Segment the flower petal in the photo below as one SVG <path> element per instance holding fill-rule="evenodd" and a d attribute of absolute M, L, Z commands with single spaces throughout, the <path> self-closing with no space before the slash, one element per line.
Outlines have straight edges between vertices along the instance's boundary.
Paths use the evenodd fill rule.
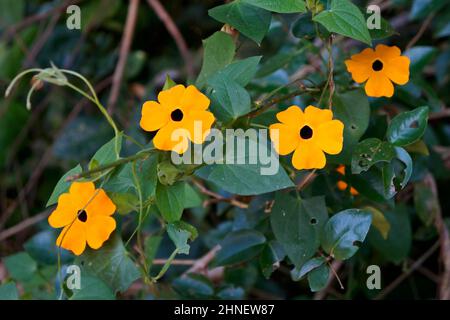
<path fill-rule="evenodd" d="M 184 92 L 184 94 L 181 100 L 180 107 L 184 110 L 190 110 L 194 109 L 199 110 L 205 110 L 209 107 L 210 101 L 210 99 L 196 88 L 195 86 L 191 85 L 189 85 Z"/>
<path fill-rule="evenodd" d="M 313 142 L 326 153 L 335 155 L 341 152 L 343 147 L 343 135 L 344 125 L 341 121 L 337 120 L 333 120 L 320 124 L 317 128 L 316 133 L 313 137 L 314 141 Z"/>
<path fill-rule="evenodd" d="M 273 145 L 278 154 L 282 155 L 286 155 L 294 151 L 297 147 L 300 141 L 299 132 L 294 128 L 288 125 L 281 123 L 277 123 L 270 125 L 269 129 L 270 137 L 273 143 Z"/>
<path fill-rule="evenodd" d="M 406 84 L 409 80 L 410 71 L 409 73 L 410 60 L 407 56 L 399 56 L 388 61 L 385 65 L 383 69 L 384 72 L 389 79 L 395 83 L 402 85 Z"/>
<path fill-rule="evenodd" d="M 73 196 L 68 193 L 65 193 L 58 197 L 58 204 L 55 210 L 51 214 L 48 218 L 48 221 L 51 227 L 56 228 L 60 228 L 65 226 L 71 223 L 76 219 L 79 208 L 77 203 L 73 201 Z"/>
<path fill-rule="evenodd" d="M 186 120 L 187 124 L 186 128 L 190 133 L 190 140 L 197 144 L 200 144 L 204 142 L 206 137 L 209 133 L 212 125 L 214 123 L 215 119 L 214 115 L 210 111 L 196 110 L 192 110 L 187 114 L 187 118 Z"/>
<path fill-rule="evenodd" d="M 382 72 L 374 72 L 367 82 L 365 86 L 365 91 L 368 96 L 375 97 L 381 97 L 383 96 L 388 97 L 392 97 L 394 91 L 394 87 L 392 83 L 386 75 Z"/>
<path fill-rule="evenodd" d="M 65 249 L 70 250 L 76 255 L 81 255 L 85 249 L 86 245 L 86 232 L 85 227 L 83 222 L 76 220 L 73 224 L 67 225 L 61 232 L 56 242 L 57 246 L 59 246 Z"/>
<path fill-rule="evenodd" d="M 186 90 L 184 86 L 180 84 L 173 87 L 169 89 L 161 91 L 158 95 L 158 100 L 160 104 L 167 108 L 171 111 L 176 109 L 180 107 L 181 103 L 185 90 Z"/>
<path fill-rule="evenodd" d="M 147 131 L 154 131 L 159 129 L 167 123 L 170 119 L 170 114 L 169 110 L 158 103 L 154 101 L 148 101 L 144 103 L 142 108 L 140 124 L 141 128 Z"/>
<path fill-rule="evenodd" d="M 311 105 L 306 108 L 304 113 L 305 115 L 305 122 L 309 125 L 313 127 L 313 138 L 315 133 L 317 129 L 322 123 L 327 122 L 332 120 L 333 114 L 331 110 L 327 109 L 321 109 Z"/>
<path fill-rule="evenodd" d="M 304 114 L 301 108 L 297 106 L 293 105 L 286 109 L 286 110 L 279 112 L 276 116 L 279 121 L 283 123 L 298 129 L 303 125 L 304 121 Z"/>
<path fill-rule="evenodd" d="M 92 199 L 87 206 L 86 210 L 90 218 L 95 216 L 102 215 L 108 216 L 113 215 L 116 210 L 116 206 L 105 192 L 103 189 L 97 189 L 93 195 Z"/>
<path fill-rule="evenodd" d="M 401 54 L 401 50 L 396 46 L 387 46 L 383 44 L 378 44 L 375 49 L 375 54 L 384 61 L 388 61 L 395 58 L 399 57 Z"/>
<path fill-rule="evenodd" d="M 312 142 L 302 142 L 297 148 L 294 152 L 292 159 L 292 163 L 295 168 L 299 170 L 306 169 L 321 169 L 325 167 L 326 161 L 325 155 L 321 149 Z"/>
<path fill-rule="evenodd" d="M 362 62 L 354 60 L 346 60 L 345 62 L 347 69 L 347 70 L 350 74 L 351 72 L 352 78 L 355 82 L 360 83 L 365 82 L 373 72 L 371 66 L 371 64 L 367 62 Z"/>
<path fill-rule="evenodd" d="M 86 222 L 86 236 L 88 245 L 93 249 L 97 249 L 101 247 L 106 240 L 108 240 L 111 234 L 116 228 L 116 221 L 112 217 L 99 215 L 99 216 L 90 217 Z"/>
<path fill-rule="evenodd" d="M 158 131 L 153 140 L 154 147 L 160 150 L 170 151 L 174 151 L 180 154 L 184 153 L 188 149 L 189 145 L 189 137 L 190 135 L 189 130 L 177 123 L 173 122 L 169 122 L 169 123 Z"/>
<path fill-rule="evenodd" d="M 351 56 L 351 60 L 358 62 L 366 63 L 370 65 L 372 64 L 373 60 L 375 60 L 377 57 L 373 49 L 371 48 L 367 48 L 357 54 L 355 54 Z"/>
<path fill-rule="evenodd" d="M 87 204 L 92 198 L 95 191 L 95 186 L 93 182 L 73 182 L 70 187 L 69 192 L 72 197 L 72 201 L 78 205 L 79 209 L 80 209 L 87 205 Z"/>

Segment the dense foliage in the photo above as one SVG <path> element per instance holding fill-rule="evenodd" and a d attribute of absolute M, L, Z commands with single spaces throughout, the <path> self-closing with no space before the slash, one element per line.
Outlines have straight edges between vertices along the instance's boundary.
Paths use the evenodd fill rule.
<path fill-rule="evenodd" d="M 221 299 L 428 298 L 450 299 L 450 246 L 447 191 L 450 177 L 449 75 L 450 65 L 450 3 L 445 0 L 405 0 L 373 1 L 381 11 L 380 28 L 369 28 L 378 10 L 367 10 L 370 1 L 324 0 L 145 1 L 131 0 L 40 1 L 8 0 L 0 2 L 0 88 L 8 96 L 0 100 L 0 299 L 149 299 L 166 298 Z M 262 174 L 268 163 L 253 162 L 250 146 L 234 158 L 234 163 L 174 163 L 172 152 L 184 154 L 168 143 L 163 135 L 174 122 L 191 130 L 186 119 L 193 117 L 223 133 L 230 129 L 270 129 L 270 139 L 256 142 L 260 154 L 280 154 L 275 174 Z M 81 29 L 68 29 L 66 6 L 73 3 L 81 9 Z M 381 288 L 369 287 L 372 265 L 380 266 Z M 80 268 L 81 288 L 69 285 L 74 267 Z M 252 143 L 254 136 L 237 136 L 237 146 Z M 189 137 L 198 145 L 211 146 L 209 139 Z M 76 224 L 63 216 L 73 208 Z M 85 235 L 81 227 L 81 223 L 90 223 Z"/>

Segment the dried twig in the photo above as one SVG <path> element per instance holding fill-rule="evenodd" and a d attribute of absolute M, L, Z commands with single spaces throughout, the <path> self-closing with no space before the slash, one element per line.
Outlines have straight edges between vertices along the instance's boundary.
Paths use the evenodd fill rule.
<path fill-rule="evenodd" d="M 433 13 L 429 14 L 427 18 L 424 21 L 419 30 L 416 34 L 409 42 L 405 48 L 405 51 L 409 49 L 415 45 L 420 39 L 423 35 L 426 30 L 433 19 L 435 15 L 434 11 Z"/>
<path fill-rule="evenodd" d="M 407 278 L 427 260 L 439 247 L 440 245 L 439 241 L 438 241 L 431 247 L 420 257 L 411 265 L 409 269 L 404 272 L 380 292 L 374 299 L 376 300 L 380 300 L 384 298 L 391 292 L 401 283 Z"/>
<path fill-rule="evenodd" d="M 120 50 L 119 53 L 119 59 L 114 73 L 111 91 L 108 102 L 108 106 L 107 110 L 111 115 L 113 113 L 119 96 L 120 88 L 128 56 L 130 49 L 135 27 L 137 18 L 139 4 L 139 0 L 130 0 L 129 4 L 128 11 L 124 32 L 122 37 Z"/>
<path fill-rule="evenodd" d="M 314 300 L 323 300 L 326 296 L 334 281 L 335 277 L 343 265 L 343 261 L 334 260 L 331 265 L 330 267 L 333 272 L 331 273 L 326 286 L 325 287 L 325 288 L 318 292 L 314 295 Z M 339 279 L 340 286 L 342 287 L 342 284 Z"/>
<path fill-rule="evenodd" d="M 25 220 L 24 220 L 18 224 L 8 229 L 7 229 L 0 233 L 0 241 L 2 241 L 28 228 L 43 220 L 49 215 L 50 211 L 51 210 L 46 210 Z"/>
<path fill-rule="evenodd" d="M 162 4 L 157 0 L 147 0 L 147 2 L 153 9 L 159 18 L 164 24 L 167 30 L 171 35 L 175 42 L 182 57 L 185 65 L 187 76 L 193 79 L 194 75 L 193 63 L 191 55 L 186 43 L 182 35 L 177 26 Z"/>
<path fill-rule="evenodd" d="M 248 208 L 248 204 L 237 200 L 233 198 L 228 198 L 221 196 L 221 195 L 209 190 L 201 183 L 197 180 L 196 179 L 192 179 L 193 183 L 197 186 L 201 193 L 212 197 L 216 201 L 227 202 L 234 206 L 245 209 Z"/>

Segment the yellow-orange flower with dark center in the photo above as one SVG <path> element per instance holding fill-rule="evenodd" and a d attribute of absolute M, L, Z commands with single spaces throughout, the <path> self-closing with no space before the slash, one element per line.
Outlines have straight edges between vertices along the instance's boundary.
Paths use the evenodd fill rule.
<path fill-rule="evenodd" d="M 345 61 L 348 72 L 350 72 L 354 81 L 361 83 L 367 81 L 365 85 L 365 91 L 368 96 L 375 97 L 392 97 L 394 90 L 393 82 L 400 85 L 406 84 L 409 80 L 409 73 L 410 59 L 405 56 L 401 56 L 401 52 L 399 48 L 395 46 L 390 47 L 382 44 L 378 44 L 375 49 L 367 48 L 361 52 L 351 56 L 351 59 Z"/>
<path fill-rule="evenodd" d="M 95 189 L 94 182 L 73 182 L 70 187 L 69 192 L 60 195 L 56 209 L 51 214 L 48 219 L 49 224 L 54 228 L 63 228 L 56 242 L 57 245 L 65 249 L 70 250 L 76 255 L 82 254 L 85 249 L 87 243 L 91 248 L 96 249 L 100 248 L 109 237 L 116 227 L 116 220 L 110 216 L 114 214 L 116 209 L 115 205 L 108 196 L 103 189 Z"/>
<path fill-rule="evenodd" d="M 209 98 L 202 93 L 193 85 L 186 87 L 182 85 L 177 85 L 167 90 L 161 91 L 158 95 L 158 102 L 154 101 L 148 101 L 143 104 L 140 125 L 145 131 L 154 131 L 158 130 L 153 140 L 154 147 L 160 150 L 174 151 L 180 154 L 184 153 L 189 147 L 189 141 L 198 144 L 203 143 L 215 119 L 213 114 L 206 110 L 209 106 L 210 102 Z"/>
<path fill-rule="evenodd" d="M 337 182 L 337 186 L 340 191 L 344 191 L 348 188 L 348 184 L 344 181 L 340 180 Z M 345 176 L 345 166 L 343 165 L 341 165 L 335 170 L 343 176 Z M 355 196 L 359 194 L 358 192 L 355 188 L 351 187 L 350 186 L 350 191 L 351 195 Z"/>
<path fill-rule="evenodd" d="M 290 106 L 287 110 L 277 113 L 277 119 L 282 123 L 275 123 L 270 126 L 270 137 L 274 144 L 275 150 L 281 155 L 286 155 L 293 152 L 292 163 L 295 168 L 299 170 L 304 169 L 323 168 L 326 163 L 326 158 L 324 153 L 331 154 L 337 154 L 341 152 L 343 145 L 343 132 L 344 126 L 342 122 L 338 120 L 333 120 L 333 114 L 331 110 L 322 109 L 312 106 L 308 106 L 303 113 L 301 108 L 297 106 Z"/>

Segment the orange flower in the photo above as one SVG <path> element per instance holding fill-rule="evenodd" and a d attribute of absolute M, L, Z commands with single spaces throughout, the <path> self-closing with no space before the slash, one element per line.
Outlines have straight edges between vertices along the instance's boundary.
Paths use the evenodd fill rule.
<path fill-rule="evenodd" d="M 365 87 L 366 95 L 373 97 L 392 97 L 394 90 L 393 82 L 400 85 L 406 84 L 409 80 L 409 71 L 410 59 L 405 56 L 401 56 L 401 52 L 399 48 L 395 46 L 390 47 L 382 44 L 378 44 L 375 49 L 367 48 L 361 52 L 351 56 L 351 59 L 345 61 L 348 70 L 352 75 L 353 80 L 360 84 L 367 80 Z"/>
<path fill-rule="evenodd" d="M 344 191 L 347 189 L 348 185 L 347 183 L 341 180 L 337 182 L 337 186 L 339 190 Z M 343 176 L 345 176 L 345 167 L 344 165 L 340 165 L 336 170 L 338 172 Z M 350 193 L 354 196 L 358 195 L 359 194 L 357 190 L 355 188 L 351 187 L 350 188 Z"/>
<path fill-rule="evenodd" d="M 215 119 L 213 114 L 206 110 L 209 106 L 210 102 L 209 98 L 199 91 L 195 86 L 191 85 L 186 88 L 182 85 L 177 85 L 167 90 L 161 91 L 158 95 L 158 102 L 154 101 L 146 101 L 142 108 L 142 115 L 140 125 L 145 131 L 154 131 L 158 130 L 153 140 L 155 148 L 168 151 L 174 151 L 180 154 L 184 153 L 188 148 L 189 144 L 189 140 L 197 144 L 203 143 Z"/>
<path fill-rule="evenodd" d="M 85 249 L 87 243 L 91 248 L 96 249 L 100 248 L 109 237 L 116 227 L 116 221 L 111 217 L 117 208 L 103 189 L 95 189 L 94 182 L 73 182 L 70 187 L 69 192 L 60 195 L 56 209 L 52 212 L 48 219 L 49 224 L 54 228 L 59 228 L 64 227 L 55 243 L 62 248 L 70 250 L 76 255 L 82 254 Z"/>
<path fill-rule="evenodd" d="M 304 169 L 323 168 L 326 163 L 326 158 L 324 152 L 330 154 L 337 154 L 341 152 L 343 145 L 343 132 L 344 126 L 342 122 L 338 120 L 333 120 L 333 114 L 331 110 L 325 110 L 312 106 L 308 106 L 304 112 L 297 106 L 291 106 L 287 110 L 277 113 L 277 119 L 282 123 L 275 123 L 270 126 L 270 135 L 271 139 L 274 143 L 275 150 L 281 155 L 286 155 L 293 152 L 292 163 L 295 168 L 299 170 Z"/>

